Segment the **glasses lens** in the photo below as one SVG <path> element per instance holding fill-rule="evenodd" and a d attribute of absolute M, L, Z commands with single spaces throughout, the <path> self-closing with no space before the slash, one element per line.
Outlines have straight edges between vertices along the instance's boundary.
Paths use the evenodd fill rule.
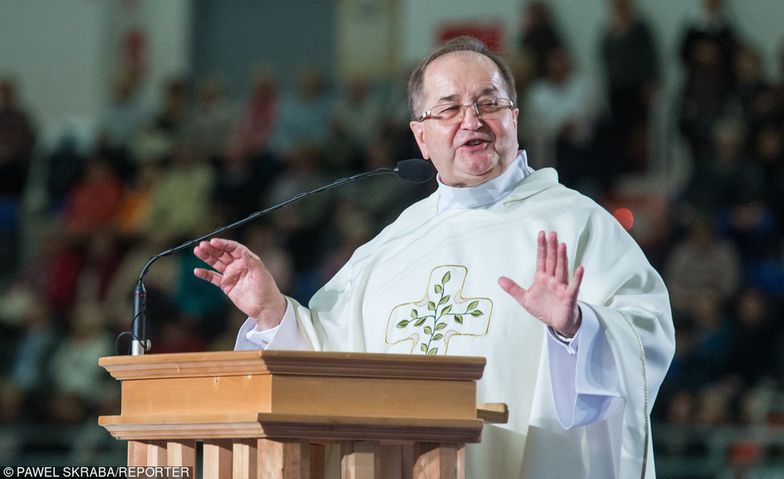
<path fill-rule="evenodd" d="M 492 99 L 488 100 L 480 100 L 475 103 L 470 105 L 452 104 L 444 104 L 433 107 L 427 114 L 423 115 L 423 120 L 429 117 L 444 122 L 452 123 L 461 121 L 465 114 L 465 109 L 472 109 L 476 104 L 476 111 L 478 111 L 479 115 L 485 118 L 495 118 L 499 116 L 498 113 L 511 107 L 511 101 L 504 99 Z"/>
<path fill-rule="evenodd" d="M 495 113 L 501 110 L 506 106 L 502 100 L 495 99 L 497 100 L 493 100 L 477 102 L 477 108 L 481 115 L 487 115 Z"/>
<path fill-rule="evenodd" d="M 461 105 L 457 104 L 447 104 L 443 105 L 439 105 L 433 108 L 432 111 L 434 116 L 446 120 L 456 118 L 461 110 Z"/>

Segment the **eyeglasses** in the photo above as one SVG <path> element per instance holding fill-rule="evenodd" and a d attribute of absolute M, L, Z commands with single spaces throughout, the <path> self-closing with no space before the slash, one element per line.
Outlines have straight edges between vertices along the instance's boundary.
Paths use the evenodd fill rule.
<path fill-rule="evenodd" d="M 465 112 L 467 108 L 472 108 L 478 117 L 485 119 L 492 119 L 499 118 L 504 110 L 514 108 L 514 102 L 508 99 L 502 98 L 494 98 L 492 99 L 481 99 L 466 105 L 455 103 L 449 103 L 437 105 L 424 112 L 416 121 L 422 122 L 428 119 L 435 119 L 447 124 L 455 124 L 461 122 L 465 116 Z"/>

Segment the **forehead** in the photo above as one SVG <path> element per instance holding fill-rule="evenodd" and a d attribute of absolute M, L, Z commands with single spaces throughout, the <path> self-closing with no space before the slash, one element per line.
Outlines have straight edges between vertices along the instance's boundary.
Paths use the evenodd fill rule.
<path fill-rule="evenodd" d="M 423 95 L 426 100 L 437 100 L 449 97 L 472 97 L 493 90 L 502 94 L 506 93 L 505 82 L 496 64 L 489 58 L 479 53 L 470 51 L 458 51 L 446 54 L 434 60 L 425 70 L 423 82 Z"/>

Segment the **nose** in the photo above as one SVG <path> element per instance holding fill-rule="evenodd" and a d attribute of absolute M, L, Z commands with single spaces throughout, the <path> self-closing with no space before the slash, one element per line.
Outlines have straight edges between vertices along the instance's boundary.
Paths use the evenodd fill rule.
<path fill-rule="evenodd" d="M 476 129 L 482 126 L 481 117 L 476 103 L 471 104 L 463 106 L 463 110 L 461 123 L 461 127 L 465 129 Z M 470 110 L 471 114 L 468 114 Z"/>

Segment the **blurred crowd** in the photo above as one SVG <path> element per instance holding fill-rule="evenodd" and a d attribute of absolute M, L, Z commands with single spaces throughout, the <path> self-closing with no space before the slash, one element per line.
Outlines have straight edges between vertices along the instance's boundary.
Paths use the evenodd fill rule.
<path fill-rule="evenodd" d="M 334 78 L 314 68 L 302 69 L 295 84 L 282 84 L 271 69 L 254 72 L 245 92 L 229 92 L 220 77 L 171 79 L 161 86 L 160 101 L 151 108 L 139 100 L 143 78 L 127 75 L 116 80 L 111 102 L 96 121 L 95 138 L 88 148 L 66 134 L 54 146 L 41 147 L 32 113 L 19 101 L 21 86 L 11 78 L 0 79 L 0 397 L 0 424 L 29 423 L 94 424 L 96 414 L 117 412 L 117 387 L 96 364 L 98 356 L 128 353 L 131 314 L 131 292 L 142 265 L 156 253 L 331 180 L 420 156 L 409 132 L 404 85 L 397 79 Z M 784 338 L 780 314 L 784 292 L 784 48 L 776 78 L 766 76 L 760 51 L 738 31 L 718 0 L 703 0 L 701 17 L 685 21 L 677 52 L 661 55 L 662 38 L 628 0 L 612 0 L 595 55 L 603 77 L 591 78 L 581 72 L 555 16 L 542 1 L 523 5 L 519 31 L 504 51 L 516 74 L 520 112 L 520 141 L 534 167 L 556 166 L 562 181 L 607 206 L 623 204 L 626 178 L 655 176 L 651 145 L 673 140 L 684 146 L 689 173 L 677 189 L 664 184 L 646 200 L 665 205 L 654 240 L 640 242 L 670 289 L 677 339 L 677 353 L 654 409 L 654 421 L 665 424 L 732 425 L 783 424 Z M 409 185 L 387 175 L 307 199 L 226 235 L 242 240 L 267 263 L 282 290 L 303 302 L 341 267 L 356 247 L 372 237 L 408 205 L 432 192 L 436 184 Z M 187 252 L 157 261 L 145 281 L 149 299 L 147 328 L 154 353 L 231 349 L 238 326 L 245 318 L 227 304 L 219 290 L 192 277 L 196 257 Z M 651 118 L 661 95 L 665 68 L 679 68 L 683 79 L 666 120 L 677 135 L 665 137 Z M 45 192 L 42 210 L 31 213 L 23 205 L 31 183 Z M 657 453 L 677 455 L 701 445 L 664 442 Z"/>

